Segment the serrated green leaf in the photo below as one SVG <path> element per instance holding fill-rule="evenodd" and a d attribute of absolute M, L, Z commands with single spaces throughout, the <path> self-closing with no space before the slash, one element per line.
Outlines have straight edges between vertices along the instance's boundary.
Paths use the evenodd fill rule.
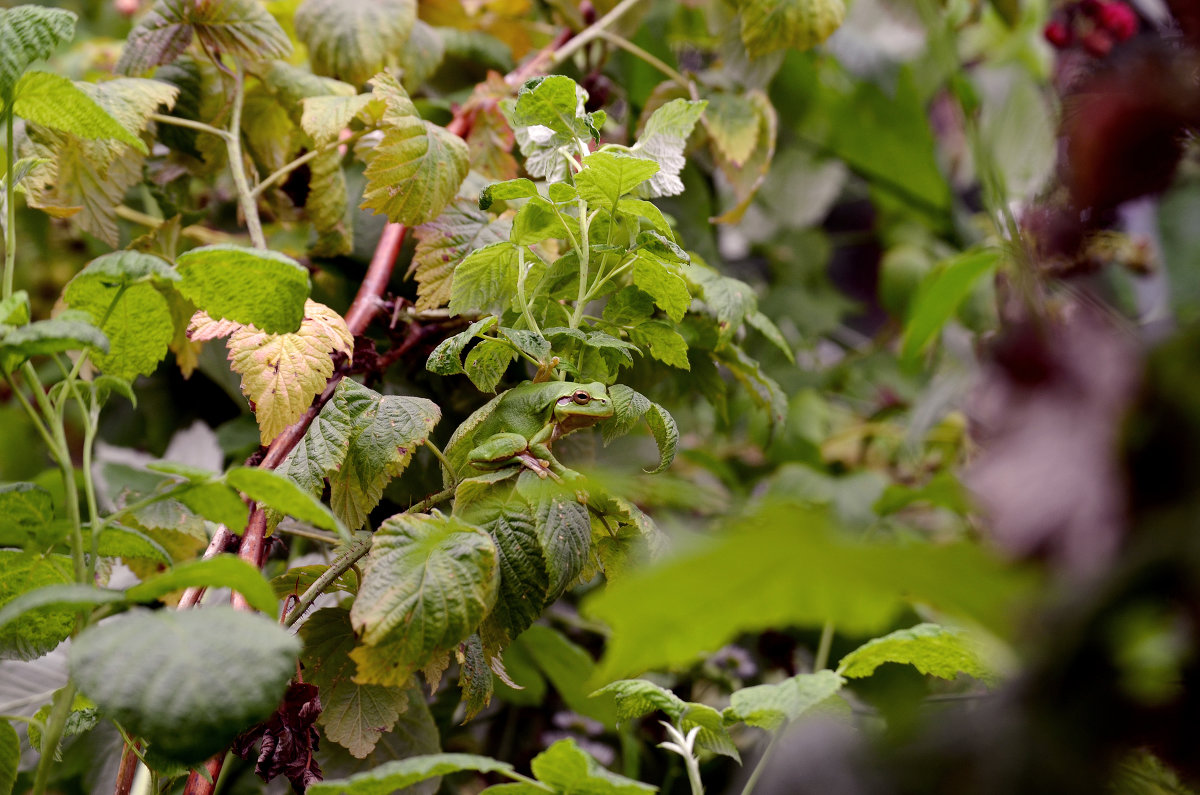
<path fill-rule="evenodd" d="M 647 470 L 649 474 L 655 474 L 666 470 L 671 464 L 675 456 L 679 435 L 677 426 L 673 418 L 667 410 L 658 404 L 652 402 L 645 416 L 647 423 L 658 446 L 660 457 L 657 467 L 652 470 Z"/>
<path fill-rule="evenodd" d="M 177 257 L 177 268 L 181 278 L 178 285 L 179 292 L 212 317 L 232 320 L 240 324 L 252 325 L 269 334 L 293 333 L 298 330 L 305 313 L 305 302 L 310 292 L 310 282 L 307 270 L 290 258 L 277 252 L 225 244 L 216 244 L 190 250 Z"/>
<path fill-rule="evenodd" d="M 725 714 L 729 719 L 742 721 L 748 725 L 773 730 L 799 717 L 810 709 L 839 691 L 845 680 L 838 674 L 828 670 L 824 670 L 813 673 L 797 675 L 779 683 L 754 686 L 735 691 L 731 696 L 731 703 Z"/>
<path fill-rule="evenodd" d="M 577 580 L 586 563 L 591 545 L 591 521 L 586 507 L 575 492 L 549 479 L 542 479 L 529 472 L 523 472 L 518 482 L 518 491 L 528 503 L 549 576 L 547 599 L 551 602 Z"/>
<path fill-rule="evenodd" d="M 696 123 L 706 109 L 707 101 L 696 101 L 681 99 L 674 99 L 657 108 L 645 123 L 643 131 L 630 151 L 637 156 L 646 157 L 659 164 L 659 171 L 635 190 L 637 194 L 646 198 L 677 195 L 683 192 L 684 187 L 679 175 L 685 165 L 684 150 Z M 671 234 L 667 229 L 664 234 Z"/>
<path fill-rule="evenodd" d="M 28 292 L 24 290 L 18 290 L 10 296 L 0 301 L 0 325 L 19 326 L 29 323 L 31 319 L 31 312 Z"/>
<path fill-rule="evenodd" d="M 480 632 L 488 652 L 496 653 L 527 629 L 539 618 L 547 602 L 548 578 L 548 563 L 544 558 L 537 530 L 525 504 L 516 499 L 503 502 L 493 509 L 494 513 L 481 527 L 490 534 L 495 543 L 500 579 L 497 599 Z"/>
<path fill-rule="evenodd" d="M 403 49 L 416 19 L 416 0 L 304 0 L 295 11 L 296 36 L 307 46 L 313 71 L 357 85 L 363 84 L 374 75 L 395 62 L 396 54 Z"/>
<path fill-rule="evenodd" d="M 57 217 L 69 217 L 83 229 L 114 246 L 120 242 L 115 209 L 122 201 L 128 189 L 141 180 L 144 156 L 134 148 L 119 142 L 106 140 L 92 141 L 30 124 L 27 128 L 29 137 L 21 152 L 49 162 L 28 174 L 25 185 L 28 204 Z"/>
<path fill-rule="evenodd" d="M 657 257 L 639 252 L 633 264 L 632 277 L 634 285 L 652 297 L 655 303 L 675 322 L 679 322 L 686 312 L 691 300 L 686 282 Z"/>
<path fill-rule="evenodd" d="M 178 500 L 193 512 L 207 519 L 237 531 L 246 527 L 249 514 L 248 508 L 233 488 L 223 483 L 206 483 L 179 490 Z"/>
<path fill-rule="evenodd" d="M 498 321 L 495 316 L 488 316 L 472 323 L 466 330 L 444 340 L 431 353 L 426 366 L 429 371 L 442 375 L 452 375 L 464 372 L 462 367 L 461 356 L 463 350 L 477 335 L 481 335 L 496 325 Z"/>
<path fill-rule="evenodd" d="M 273 714 L 293 675 L 301 642 L 270 618 L 220 606 L 202 610 L 137 612 L 85 630 L 73 642 L 69 657 L 71 676 L 106 716 L 118 721 L 131 732 L 148 740 L 158 754 L 185 762 L 198 762 L 226 746 L 235 735 Z"/>
<path fill-rule="evenodd" d="M 656 162 L 620 152 L 603 151 L 591 154 L 582 159 L 583 169 L 576 175 L 575 184 L 580 196 L 593 206 L 601 207 L 612 212 L 623 196 L 629 193 L 658 173 L 660 167 Z"/>
<path fill-rule="evenodd" d="M 190 0 L 158 0 L 133 28 L 126 40 L 116 71 L 130 75 L 140 75 L 159 65 L 171 63 L 183 53 L 196 37 L 207 51 L 227 54 L 240 61 L 254 63 L 288 56 L 293 48 L 287 35 L 267 10 L 256 0 L 222 0 L 218 2 L 195 3 Z"/>
<path fill-rule="evenodd" d="M 437 217 L 455 197 L 469 167 L 469 150 L 463 140 L 446 129 L 421 120 L 400 86 L 393 79 L 380 77 L 373 81 L 377 95 L 385 99 L 391 110 L 384 116 L 384 138 L 367 154 L 366 184 L 361 207 L 387 216 L 391 221 L 414 226 L 430 221 Z"/>
<path fill-rule="evenodd" d="M 32 660 L 50 651 L 70 634 L 75 624 L 74 612 L 66 609 L 47 609 L 49 610 L 24 613 L 19 619 L 6 625 L 0 632 L 0 659 Z M 65 556 L 28 554 L 17 550 L 0 550 L 0 610 L 26 593 L 45 586 L 60 586 L 73 581 L 71 560 Z"/>
<path fill-rule="evenodd" d="M 535 245 L 551 238 L 558 239 L 579 239 L 578 223 L 573 217 L 561 215 L 554 204 L 539 196 L 535 196 L 522 205 L 513 219 L 510 238 L 512 243 L 519 246 Z"/>
<path fill-rule="evenodd" d="M 331 413 L 342 412 L 352 417 L 345 453 L 336 471 L 327 472 L 331 488 L 330 502 L 334 511 L 351 531 L 360 528 L 382 497 L 383 490 L 389 481 L 403 472 L 416 450 L 425 440 L 440 418 L 440 409 L 429 400 L 404 396 L 381 396 L 365 387 L 354 384 L 340 389 L 341 396 Z"/>
<path fill-rule="evenodd" d="M 309 164 L 310 170 L 309 191 L 305 203 L 305 211 L 318 237 L 308 251 L 312 257 L 332 257 L 350 254 L 353 249 L 353 234 L 346 217 L 346 211 L 349 205 L 345 175 L 342 169 L 342 157 L 335 149 L 315 157 Z"/>
<path fill-rule="evenodd" d="M 631 285 L 622 289 L 610 298 L 603 311 L 603 320 L 618 326 L 624 326 L 635 325 L 649 318 L 654 312 L 654 302 L 652 297 L 648 294 Z"/>
<path fill-rule="evenodd" d="M 98 536 L 96 542 L 97 555 L 104 557 L 147 560 L 166 565 L 173 563 L 171 557 L 162 545 L 147 535 L 133 528 L 116 525 L 108 525 Z"/>
<path fill-rule="evenodd" d="M 471 381 L 482 393 L 494 393 L 505 372 L 517 355 L 511 346 L 501 340 L 484 339 L 470 351 L 463 362 L 463 370 Z"/>
<path fill-rule="evenodd" d="M 351 619 L 364 644 L 350 654 L 358 664 L 358 683 L 403 684 L 413 672 L 425 665 L 434 655 L 451 649 L 470 634 L 496 602 L 500 575 L 495 544 L 488 534 L 453 517 L 399 514 L 385 521 L 376 533 L 372 551 L 364 567 L 362 585 L 351 611 Z"/>
<path fill-rule="evenodd" d="M 54 584 L 43 585 L 21 593 L 0 607 L 0 629 L 16 622 L 31 612 L 48 608 L 83 608 L 124 602 L 126 598 L 124 592 L 75 583 Z M 15 562 L 10 558 L 4 561 L 9 564 Z M 24 561 L 15 561 L 20 566 Z"/>
<path fill-rule="evenodd" d="M 759 331 L 769 341 L 776 346 L 787 359 L 794 361 L 795 355 L 783 334 L 770 317 L 759 311 L 755 311 L 745 316 L 745 323 Z"/>
<path fill-rule="evenodd" d="M 557 134 L 564 141 L 572 139 L 589 137 L 591 133 L 580 111 L 581 104 L 576 83 L 568 77 L 556 75 L 543 78 L 536 78 L 525 83 L 519 91 L 513 108 L 512 119 L 515 126 L 526 127 L 542 126 Z"/>
<path fill-rule="evenodd" d="M 494 202 L 535 197 L 539 195 L 536 185 L 531 180 L 524 178 L 519 178 L 491 184 L 480 193 L 478 204 L 479 210 L 488 210 Z"/>
<path fill-rule="evenodd" d="M 654 229 L 668 239 L 673 239 L 674 233 L 661 210 L 651 202 L 640 199 L 626 197 L 621 199 L 616 208 L 618 213 L 622 213 L 644 219 L 650 222 Z"/>
<path fill-rule="evenodd" d="M 760 363 L 750 357 L 737 345 L 727 344 L 717 351 L 717 358 L 744 387 L 759 406 L 767 410 L 772 426 L 781 426 L 786 417 L 788 404 L 787 397 L 778 383 L 763 370 Z"/>
<path fill-rule="evenodd" d="M 2 720 L 0 724 L 0 795 L 11 795 L 16 781 L 21 754 L 20 741 L 15 729 L 11 726 L 7 720 Z"/>
<path fill-rule="evenodd" d="M 459 686 L 462 691 L 461 703 L 465 713 L 465 721 L 470 720 L 489 704 L 494 693 L 495 679 L 484 650 L 483 643 L 478 634 L 473 634 L 461 645 L 455 655 L 460 658 L 459 675 Z"/>
<path fill-rule="evenodd" d="M 158 285 L 176 281 L 179 277 L 164 261 L 155 256 L 138 252 L 126 251 L 102 256 L 94 260 L 68 283 L 64 290 L 64 298 L 70 307 L 86 312 L 109 340 L 108 352 L 92 356 L 97 366 L 110 375 L 130 380 L 141 374 L 151 374 L 164 356 L 175 333 L 169 306 Z"/>
<path fill-rule="evenodd" d="M 54 318 L 39 321 L 13 329 L 5 333 L 0 332 L 0 367 L 11 372 L 22 362 L 34 356 L 93 348 L 102 355 L 109 350 L 109 340 L 99 328 L 92 324 L 90 315 L 84 311 L 66 310 Z"/>
<path fill-rule="evenodd" d="M 913 360 L 934 340 L 978 281 L 994 270 L 1000 259 L 1000 252 L 994 248 L 967 252 L 940 264 L 923 279 L 911 306 L 905 325 L 900 354 L 903 359 Z"/>
<path fill-rule="evenodd" d="M 537 332 L 502 327 L 498 329 L 501 336 L 513 344 L 516 348 L 535 361 L 544 363 L 549 357 L 552 349 L 548 340 Z"/>
<path fill-rule="evenodd" d="M 474 771 L 482 773 L 513 771 L 513 765 L 486 757 L 467 754 L 446 753 L 412 757 L 402 760 L 386 762 L 368 771 L 345 779 L 325 781 L 311 785 L 306 791 L 310 795 L 388 795 L 428 779 L 460 771 Z"/>
<path fill-rule="evenodd" d="M 748 315 L 757 311 L 757 297 L 753 288 L 749 285 L 739 280 L 721 275 L 713 269 L 701 265 L 686 270 L 686 277 L 704 304 L 708 314 L 716 319 L 720 340 L 725 341 L 733 338 L 740 330 Z"/>
<path fill-rule="evenodd" d="M 300 123 L 303 130 L 318 144 L 335 140 L 354 118 L 376 99 L 370 94 L 360 94 L 352 96 L 321 96 L 307 97 L 302 100 L 303 109 Z"/>
<path fill-rule="evenodd" d="M 846 11 L 843 0 L 743 0 L 740 10 L 741 22 L 741 37 L 750 56 L 757 57 L 784 48 L 805 50 L 824 41 L 843 23 Z"/>
<path fill-rule="evenodd" d="M 451 314 L 455 315 L 475 311 L 493 311 L 498 314 L 506 307 L 516 291 L 518 260 L 517 247 L 506 241 L 492 244 L 472 252 L 455 267 L 449 307 Z"/>
<path fill-rule="evenodd" d="M 46 543 L 45 534 L 54 517 L 52 497 L 49 492 L 33 483 L 21 482 L 0 485 L 0 547 L 24 547 L 37 543 Z"/>
<path fill-rule="evenodd" d="M 840 675 L 850 678 L 869 677 L 881 664 L 892 663 L 912 665 L 921 673 L 945 679 L 955 679 L 961 672 L 984 681 L 994 679 L 992 673 L 972 646 L 965 632 L 930 623 L 923 623 L 910 628 L 896 631 L 870 641 L 843 657 L 837 669 Z"/>
<path fill-rule="evenodd" d="M 679 729 L 686 734 L 694 727 L 699 727 L 700 731 L 696 734 L 696 746 L 717 754 L 729 757 L 740 763 L 741 759 L 737 748 L 725 727 L 722 713 L 710 706 L 694 702 L 687 702 L 685 711 L 679 722 Z"/>
<path fill-rule="evenodd" d="M 434 220 L 418 227 L 414 231 L 417 242 L 409 272 L 418 282 L 418 297 L 416 306 L 419 310 L 439 308 L 450 301 L 453 273 L 459 262 L 471 252 L 508 239 L 511 223 L 507 217 L 495 218 L 477 208 L 474 202 L 459 198 Z"/>
<path fill-rule="evenodd" d="M 221 554 L 210 558 L 182 563 L 163 573 L 128 589 L 126 596 L 130 601 L 143 602 L 153 601 L 169 593 L 189 587 L 230 588 L 239 592 L 250 606 L 272 617 L 278 613 L 278 601 L 270 584 L 257 568 L 233 555 Z"/>
<path fill-rule="evenodd" d="M 639 346 L 648 349 L 650 355 L 662 362 L 681 369 L 690 369 L 687 353 L 687 345 L 683 337 L 668 324 L 661 321 L 647 321 L 631 328 L 629 332 L 632 340 Z"/>
<path fill-rule="evenodd" d="M 84 695 L 77 693 L 72 701 L 71 707 L 59 740 L 88 732 L 98 724 L 100 717 L 94 703 Z M 45 705 L 37 711 L 28 727 L 29 744 L 35 751 L 42 752 L 42 733 L 39 727 L 45 725 L 54 706 L 53 702 L 62 697 L 63 691 L 56 691 L 51 703 Z"/>
<path fill-rule="evenodd" d="M 654 569 L 630 574 L 585 601 L 584 613 L 605 622 L 613 630 L 602 670 L 596 677 L 601 683 L 628 673 L 670 665 L 689 665 L 700 653 L 720 648 L 738 633 L 765 627 L 820 626 L 827 620 L 853 636 L 880 632 L 910 599 L 954 615 L 965 616 L 1000 632 L 1012 620 L 1011 605 L 1031 585 L 1028 576 L 996 561 L 977 546 L 849 542 L 833 535 L 825 513 L 791 503 L 769 503 L 725 532 L 708 548 L 684 555 Z M 684 619 L 699 610 L 706 616 L 702 623 Z M 791 572 L 785 579 L 776 576 L 779 571 Z"/>
<path fill-rule="evenodd" d="M 307 681 L 318 686 L 322 708 L 318 721 L 328 739 L 345 747 L 358 759 L 365 758 L 374 748 L 382 735 L 392 730 L 401 714 L 408 707 L 408 694 L 404 689 L 372 684 L 357 684 L 353 681 L 357 667 L 349 655 L 357 641 L 347 610 L 342 608 L 324 608 L 308 617 L 298 633 L 304 642 L 304 651 L 301 656 Z"/>
<path fill-rule="evenodd" d="M 0 102 L 7 104 L 18 81 L 29 65 L 35 62 L 49 58 L 57 48 L 73 39 L 77 17 L 75 13 L 64 9 L 47 8 L 33 5 L 23 5 L 14 8 L 0 9 Z"/>
<path fill-rule="evenodd" d="M 47 72 L 33 71 L 23 75 L 15 87 L 12 109 L 17 116 L 33 123 L 88 139 L 112 138 L 127 144 L 144 154 L 149 153 L 145 143 L 119 123 L 93 100 L 89 95 L 77 87 L 67 78 Z"/>
<path fill-rule="evenodd" d="M 383 396 L 348 379 L 340 382 L 332 398 L 321 410 L 298 445 L 277 470 L 295 481 L 311 495 L 321 495 L 326 477 L 331 483 L 333 509 L 348 527 L 359 528 L 380 499 L 387 481 L 401 473 L 418 445 L 422 443 L 440 417 L 437 407 L 429 401 L 401 396 Z"/>
<path fill-rule="evenodd" d="M 336 532 L 346 541 L 352 540 L 350 534 L 329 509 L 310 493 L 299 487 L 295 482 L 284 475 L 266 469 L 240 467 L 230 470 L 226 475 L 226 482 L 260 504 L 320 528 Z"/>
<path fill-rule="evenodd" d="M 651 402 L 640 393 L 627 386 L 620 384 L 614 384 L 607 389 L 614 411 L 613 417 L 600 423 L 603 439 L 606 444 L 629 433 L 650 408 Z"/>
<path fill-rule="evenodd" d="M 539 781 L 552 787 L 558 792 L 572 792 L 603 793 L 607 795 L 638 795 L 657 792 L 657 788 L 613 773 L 602 766 L 592 757 L 578 747 L 573 739 L 568 738 L 556 742 L 531 761 L 531 769 Z"/>
<path fill-rule="evenodd" d="M 590 697 L 612 696 L 615 701 L 618 721 L 626 721 L 636 719 L 656 710 L 662 710 L 674 723 L 681 718 L 686 708 L 686 703 L 672 692 L 644 679 L 622 679 L 611 683 L 593 692 Z"/>

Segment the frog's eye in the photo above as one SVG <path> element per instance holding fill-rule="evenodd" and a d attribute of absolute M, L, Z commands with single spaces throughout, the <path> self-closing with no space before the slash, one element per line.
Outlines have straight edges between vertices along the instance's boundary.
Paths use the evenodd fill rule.
<path fill-rule="evenodd" d="M 591 400 L 591 396 L 588 392 L 581 390 L 575 392 L 572 396 L 574 402 L 579 405 L 587 405 Z"/>

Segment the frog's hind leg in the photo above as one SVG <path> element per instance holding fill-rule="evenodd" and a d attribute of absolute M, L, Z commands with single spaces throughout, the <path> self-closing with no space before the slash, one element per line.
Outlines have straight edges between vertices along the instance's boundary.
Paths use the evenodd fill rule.
<path fill-rule="evenodd" d="M 523 465 L 538 475 L 542 479 L 549 477 L 557 482 L 561 482 L 561 477 L 551 469 L 551 461 L 539 458 L 530 452 L 526 451 L 516 455 L 515 457 L 520 460 Z"/>

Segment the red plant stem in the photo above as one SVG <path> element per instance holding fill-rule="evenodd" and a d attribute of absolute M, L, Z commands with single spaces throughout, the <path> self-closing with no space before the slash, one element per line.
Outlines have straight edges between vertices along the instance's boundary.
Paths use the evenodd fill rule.
<path fill-rule="evenodd" d="M 226 753 L 222 752 L 205 762 L 203 766 L 211 779 L 211 782 L 201 775 L 194 771 L 190 774 L 182 795 L 211 795 L 215 788 L 215 783 L 220 773 Z"/>
<path fill-rule="evenodd" d="M 125 746 L 117 773 L 114 795 L 129 795 L 138 767 L 139 759 L 132 746 Z"/>

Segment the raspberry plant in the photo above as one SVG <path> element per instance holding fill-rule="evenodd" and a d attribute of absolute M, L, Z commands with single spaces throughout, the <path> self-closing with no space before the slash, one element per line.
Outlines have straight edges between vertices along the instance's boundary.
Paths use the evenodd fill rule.
<path fill-rule="evenodd" d="M 1161 714 L 1189 725 L 1185 683 L 1194 663 L 1187 588 L 1156 595 L 1139 568 L 1190 572 L 1170 525 L 1120 482 L 1121 462 L 1188 444 L 1187 434 L 1164 441 L 1155 416 L 1185 417 L 1179 375 L 1113 333 L 1128 273 L 1148 272 L 1146 244 L 1117 230 L 1126 201 L 1171 185 L 1195 127 L 1195 16 L 1176 2 L 1172 29 L 1119 1 L 950 3 L 805 0 L 558 2 L 159 0 L 76 12 L 37 5 L 0 9 L 4 262 L 0 291 L 0 604 L 0 705 L 11 677 L 22 694 L 0 712 L 0 791 L 209 792 L 257 789 L 278 777 L 311 794 L 405 791 L 571 792 L 798 791 L 801 782 L 854 781 L 863 791 L 941 791 L 949 780 L 984 791 L 1085 790 L 1142 780 L 1182 788 L 1164 761 L 1194 774 Z M 1124 734 L 1080 717 L 1094 700 L 1130 717 Z M 1067 279 L 1104 269 L 1114 283 L 1092 294 Z M 1048 98 L 1057 91 L 1067 109 L 1056 143 Z M 1047 570 L 1079 595 L 1067 606 L 1045 582 Z M 1137 363 L 1145 359 L 1147 409 L 1134 403 Z M 855 760 L 872 760 L 890 775 L 884 784 Z M 1002 746 L 1012 764 L 975 763 Z M 1167 501 L 1178 476 L 1146 492 Z M 1112 431 L 1130 413 L 1128 440 Z"/>

